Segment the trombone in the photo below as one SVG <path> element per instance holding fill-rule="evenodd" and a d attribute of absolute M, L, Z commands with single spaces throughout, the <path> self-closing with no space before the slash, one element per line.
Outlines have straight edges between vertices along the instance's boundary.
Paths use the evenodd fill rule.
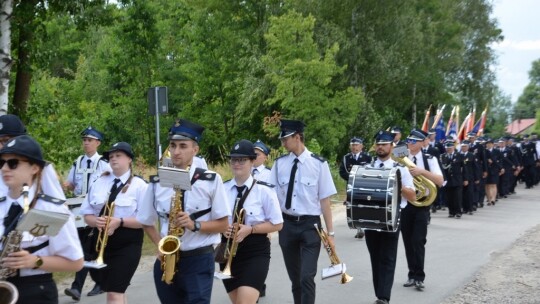
<path fill-rule="evenodd" d="M 323 228 L 319 228 L 316 222 L 314 225 L 323 243 L 328 254 L 331 262 L 331 266 L 322 270 L 323 274 L 322 280 L 323 279 L 340 274 L 341 274 L 341 278 L 340 283 L 345 284 L 353 280 L 353 277 L 349 275 L 345 272 L 346 270 L 346 265 L 340 261 L 336 253 L 334 248 L 329 244 L 328 239 L 328 234 Z"/>
<path fill-rule="evenodd" d="M 105 248 L 107 244 L 108 238 L 108 232 L 111 219 L 114 213 L 115 203 L 111 202 L 110 204 L 105 203 L 105 207 L 103 215 L 107 217 L 105 227 L 99 231 L 95 249 L 98 253 L 98 258 L 94 261 L 86 262 L 84 263 L 85 267 L 94 268 L 98 269 L 103 268 L 107 266 L 104 262 L 103 257 Z"/>

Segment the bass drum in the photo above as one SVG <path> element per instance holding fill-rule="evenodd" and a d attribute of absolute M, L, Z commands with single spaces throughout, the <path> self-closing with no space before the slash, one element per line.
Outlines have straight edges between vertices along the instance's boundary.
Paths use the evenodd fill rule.
<path fill-rule="evenodd" d="M 66 200 L 66 204 L 71 212 L 74 216 L 75 224 L 77 228 L 83 228 L 87 226 L 82 215 L 80 213 L 80 208 L 84 199 L 84 197 L 75 197 L 73 198 L 69 198 Z"/>
<path fill-rule="evenodd" d="M 374 168 L 370 166 L 353 166 L 350 172 L 347 188 L 347 200 L 346 204 L 347 212 L 347 221 L 350 229 L 356 229 L 360 228 L 364 229 L 391 232 L 397 231 L 399 226 L 401 189 L 401 181 L 399 169 L 395 168 L 388 169 L 382 168 Z"/>

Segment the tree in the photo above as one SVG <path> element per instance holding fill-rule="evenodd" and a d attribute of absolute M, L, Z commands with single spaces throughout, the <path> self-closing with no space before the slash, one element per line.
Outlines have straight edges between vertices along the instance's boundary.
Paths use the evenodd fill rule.
<path fill-rule="evenodd" d="M 8 110 L 10 73 L 12 63 L 11 52 L 11 31 L 10 20 L 13 9 L 13 0 L 2 0 L 0 7 L 0 115 L 6 114 Z"/>
<path fill-rule="evenodd" d="M 518 99 L 516 104 L 514 108 L 514 113 L 515 119 L 530 118 L 534 118 L 536 113 L 540 108 L 540 58 L 532 63 L 532 67 L 529 73 L 529 81 L 528 85 L 524 88 L 523 92 Z"/>

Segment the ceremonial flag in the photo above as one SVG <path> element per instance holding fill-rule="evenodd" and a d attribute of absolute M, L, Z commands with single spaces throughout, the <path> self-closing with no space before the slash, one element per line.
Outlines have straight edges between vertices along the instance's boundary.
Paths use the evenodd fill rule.
<path fill-rule="evenodd" d="M 458 141 L 461 141 L 466 138 L 466 134 L 469 132 L 467 131 L 470 125 L 470 121 L 472 121 L 471 115 L 472 117 L 472 112 L 467 115 L 462 123 L 458 133 L 457 136 Z"/>
<path fill-rule="evenodd" d="M 437 109 L 437 112 L 433 123 L 432 128 L 437 128 L 439 125 L 439 121 L 442 119 L 443 111 L 446 105 L 444 105 L 440 108 L 442 109 Z M 442 124 L 444 127 L 444 122 Z M 444 133 L 444 130 L 443 131 Z"/>
<path fill-rule="evenodd" d="M 441 115 L 439 118 L 435 127 L 436 133 L 436 142 L 440 142 L 446 139 L 445 129 L 445 125 L 444 120 Z"/>
<path fill-rule="evenodd" d="M 447 136 L 449 135 L 450 129 L 453 123 L 456 110 L 456 106 L 454 106 L 451 113 L 448 123 L 447 123 L 445 135 Z"/>
<path fill-rule="evenodd" d="M 457 125 L 457 121 L 453 121 L 449 122 L 450 126 L 448 127 L 447 136 L 448 137 L 457 141 L 457 136 L 458 132 Z"/>
<path fill-rule="evenodd" d="M 487 107 L 487 105 L 485 109 L 481 114 L 481 115 L 479 119 L 474 126 L 472 130 L 472 132 L 475 132 L 477 136 L 482 136 L 486 122 Z"/>
<path fill-rule="evenodd" d="M 424 121 L 422 125 L 422 129 L 424 132 L 428 132 L 429 130 L 429 118 L 430 116 L 431 104 L 426 112 L 426 113 Z"/>

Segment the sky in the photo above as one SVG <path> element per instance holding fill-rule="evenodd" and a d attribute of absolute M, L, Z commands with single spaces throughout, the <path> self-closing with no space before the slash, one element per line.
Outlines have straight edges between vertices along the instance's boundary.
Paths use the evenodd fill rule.
<path fill-rule="evenodd" d="M 540 0 L 493 0 L 493 12 L 492 17 L 497 19 L 499 28 L 503 31 L 504 40 L 493 46 L 498 56 L 498 63 L 494 68 L 496 72 L 499 86 L 506 95 L 510 95 L 512 101 L 515 102 L 522 93 L 524 88 L 529 82 L 528 73 L 532 66 L 532 62 L 540 58 Z"/>

